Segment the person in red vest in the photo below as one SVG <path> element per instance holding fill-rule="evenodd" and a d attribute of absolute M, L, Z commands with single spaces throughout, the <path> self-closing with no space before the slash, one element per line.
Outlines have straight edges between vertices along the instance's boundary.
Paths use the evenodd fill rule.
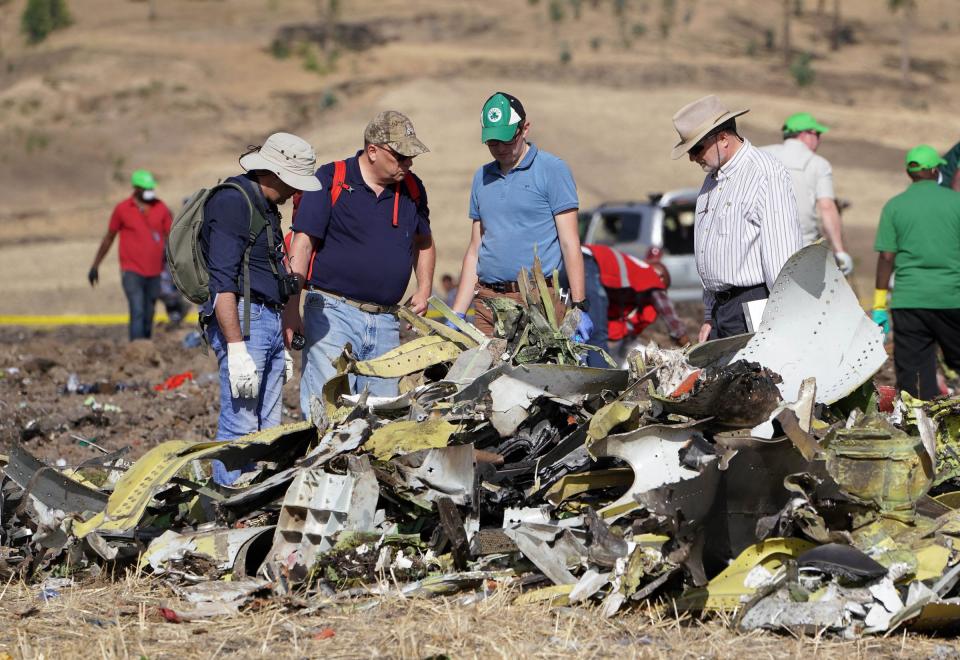
<path fill-rule="evenodd" d="M 585 260 L 591 262 L 585 269 L 587 276 L 587 296 L 593 298 L 590 305 L 597 307 L 596 318 L 602 318 L 605 309 L 607 321 L 606 333 L 594 331 L 588 341 L 622 359 L 642 332 L 658 318 L 663 319 L 674 342 L 679 346 L 688 345 L 689 339 L 684 322 L 679 318 L 666 292 L 670 284 L 670 274 L 662 263 L 648 263 L 633 256 L 603 245 L 589 244 L 582 247 Z"/>
<path fill-rule="evenodd" d="M 151 337 L 155 304 L 160 294 L 162 273 L 164 269 L 164 254 L 165 242 L 172 224 L 172 216 L 167 206 L 155 196 L 156 182 L 151 172 L 142 169 L 134 171 L 131 177 L 132 195 L 117 204 L 111 216 L 108 229 L 102 240 L 88 274 L 88 282 L 94 287 L 99 281 L 99 266 L 109 250 L 115 238 L 119 234 L 119 257 L 122 287 L 128 301 L 129 315 L 129 337 L 130 341 Z"/>

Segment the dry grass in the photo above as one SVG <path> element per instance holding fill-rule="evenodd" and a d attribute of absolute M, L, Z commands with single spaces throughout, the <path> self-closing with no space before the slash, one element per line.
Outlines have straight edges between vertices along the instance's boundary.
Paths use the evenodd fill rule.
<path fill-rule="evenodd" d="M 496 594 L 476 605 L 462 606 L 453 598 L 418 600 L 387 597 L 377 606 L 307 614 L 267 600 L 236 616 L 214 620 L 175 624 L 165 622 L 158 613 L 159 606 L 177 607 L 180 602 L 169 588 L 155 579 L 126 578 L 113 583 L 103 581 L 62 590 L 61 595 L 46 602 L 38 598 L 39 587 L 12 583 L 0 590 L 0 652 L 23 658 L 105 657 L 178 658 L 231 656 L 424 658 L 431 657 L 688 657 L 827 657 L 947 657 L 954 652 L 941 640 L 909 634 L 845 641 L 820 636 L 796 637 L 767 633 L 735 634 L 721 617 L 705 621 L 639 609 L 609 620 L 591 608 L 556 608 L 510 605 L 513 593 Z"/>

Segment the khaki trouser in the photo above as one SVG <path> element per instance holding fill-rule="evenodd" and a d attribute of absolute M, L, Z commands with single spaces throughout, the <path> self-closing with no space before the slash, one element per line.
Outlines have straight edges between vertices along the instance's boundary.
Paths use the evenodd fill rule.
<path fill-rule="evenodd" d="M 477 288 L 474 293 L 475 301 L 475 315 L 472 323 L 486 336 L 493 336 L 493 328 L 494 318 L 492 312 L 482 301 L 490 298 L 505 297 L 523 304 L 520 293 L 505 292 L 503 293 L 495 291 L 481 284 Z M 566 312 L 566 307 L 560 300 L 552 285 L 549 289 L 551 298 L 554 304 L 555 313 L 559 324 L 562 320 Z"/>

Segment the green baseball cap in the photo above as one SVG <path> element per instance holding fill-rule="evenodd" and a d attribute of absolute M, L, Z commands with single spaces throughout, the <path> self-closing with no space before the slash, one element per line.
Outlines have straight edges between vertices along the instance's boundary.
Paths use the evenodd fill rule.
<path fill-rule="evenodd" d="M 156 183 L 153 175 L 149 170 L 140 169 L 133 172 L 131 176 L 131 184 L 135 187 L 147 190 L 152 190 L 156 188 Z"/>
<path fill-rule="evenodd" d="M 908 151 L 905 158 L 905 165 L 908 172 L 915 172 L 925 170 L 933 169 L 941 165 L 946 165 L 947 163 L 932 146 L 926 145 L 919 145 Z"/>
<path fill-rule="evenodd" d="M 818 133 L 826 133 L 829 129 L 825 126 L 821 124 L 809 113 L 801 112 L 792 115 L 785 120 L 783 126 L 783 132 L 788 133 L 798 133 L 806 131 L 814 131 Z"/>
<path fill-rule="evenodd" d="M 481 141 L 485 143 L 490 140 L 496 140 L 507 142 L 515 137 L 518 127 L 522 125 L 525 118 L 525 111 L 520 101 L 512 95 L 502 92 L 497 92 L 487 99 L 483 107 L 481 117 Z"/>

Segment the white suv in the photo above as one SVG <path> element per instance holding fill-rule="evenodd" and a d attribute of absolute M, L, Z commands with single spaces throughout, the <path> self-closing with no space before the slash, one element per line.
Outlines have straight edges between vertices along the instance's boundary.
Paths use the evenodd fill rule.
<path fill-rule="evenodd" d="M 661 194 L 652 194 L 647 202 L 604 203 L 594 209 L 580 212 L 580 237 L 582 243 L 606 245 L 648 261 L 660 260 L 669 270 L 672 282 L 668 295 L 675 301 L 698 300 L 702 298 L 702 286 L 696 269 L 694 250 L 694 227 L 696 198 L 699 191 L 695 189 L 683 189 Z"/>

